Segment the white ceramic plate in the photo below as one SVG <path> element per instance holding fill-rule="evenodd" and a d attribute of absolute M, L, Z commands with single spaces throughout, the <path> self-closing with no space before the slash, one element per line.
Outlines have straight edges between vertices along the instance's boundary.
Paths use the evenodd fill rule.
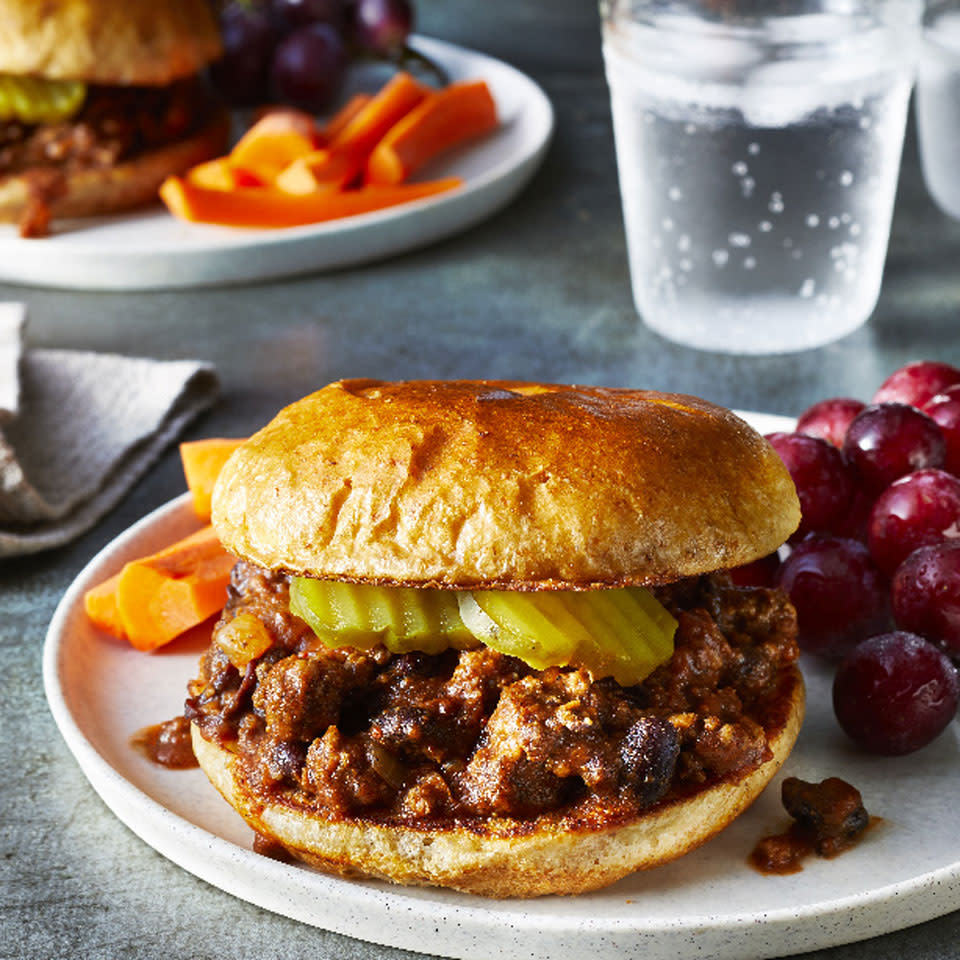
<path fill-rule="evenodd" d="M 482 78 L 490 85 L 502 123 L 498 131 L 422 171 L 423 179 L 460 176 L 465 184 L 455 191 L 395 208 L 318 225 L 276 230 L 237 229 L 184 223 L 170 216 L 159 204 L 154 210 L 67 223 L 52 237 L 24 240 L 12 226 L 0 225 L 0 280 L 55 287 L 116 290 L 181 288 L 241 282 L 326 270 L 367 262 L 426 245 L 475 224 L 507 204 L 532 177 L 545 152 L 553 130 L 553 110 L 544 92 L 529 77 L 496 59 L 440 41 L 417 36 L 414 46 L 445 69 L 452 80 Z"/>
<path fill-rule="evenodd" d="M 163 545 L 197 527 L 186 495 L 155 511 L 110 544 L 85 568 L 64 597 L 51 624 L 44 653 L 44 678 L 49 703 L 63 736 L 95 789 L 120 819 L 151 846 L 187 870 L 242 899 L 309 924 L 386 945 L 461 958 L 524 957 L 547 960 L 587 951 L 596 960 L 630 957 L 663 960 L 708 956 L 715 960 L 771 957 L 839 944 L 902 928 L 960 908 L 960 833 L 949 811 L 960 793 L 960 753 L 956 725 L 923 751 L 894 760 L 866 756 L 850 747 L 832 719 L 827 673 L 805 662 L 809 699 L 807 723 L 783 774 L 814 780 L 840 775 L 860 788 L 870 812 L 882 818 L 858 847 L 832 861 L 814 860 L 793 877 L 765 877 L 747 867 L 746 857 L 760 836 L 783 829 L 788 821 L 779 803 L 779 779 L 728 829 L 694 853 L 670 865 L 628 878 L 596 894 L 531 901 L 491 901 L 441 890 L 413 889 L 333 878 L 301 866 L 283 864 L 251 852 L 251 832 L 197 771 L 170 771 L 151 764 L 128 744 L 134 731 L 178 714 L 200 651 L 176 646 L 148 657 L 106 637 L 89 626 L 82 608 L 83 590 L 116 571 L 128 559 Z M 791 429 L 791 420 L 749 414 L 760 430 Z"/>

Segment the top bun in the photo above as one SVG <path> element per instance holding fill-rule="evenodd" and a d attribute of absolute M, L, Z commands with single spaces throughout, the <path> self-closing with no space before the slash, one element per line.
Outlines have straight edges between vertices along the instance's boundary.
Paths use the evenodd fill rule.
<path fill-rule="evenodd" d="M 193 74 L 221 53 L 219 34 L 208 0 L 21 0 L 0 0 L 0 72 L 75 80 L 108 85 L 165 85 L 176 79 Z"/>
<path fill-rule="evenodd" d="M 799 503 L 789 474 L 768 442 L 733 413 L 694 397 L 637 390 L 494 381 L 402 382 L 355 380 L 334 383 L 286 408 L 234 453 L 222 471 L 213 496 L 213 522 L 223 543 L 230 551 L 263 567 L 320 578 L 397 585 L 558 589 L 660 583 L 747 563 L 773 552 L 800 523 Z"/>

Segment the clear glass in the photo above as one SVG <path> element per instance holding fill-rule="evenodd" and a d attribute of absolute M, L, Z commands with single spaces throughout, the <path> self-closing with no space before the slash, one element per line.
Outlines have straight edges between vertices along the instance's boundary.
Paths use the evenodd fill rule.
<path fill-rule="evenodd" d="M 845 335 L 866 322 L 879 296 L 919 36 L 921 0 L 606 0 L 602 5 L 604 46 L 634 299 L 645 324 L 671 340 L 702 349 L 751 355 L 815 348 Z"/>
<path fill-rule="evenodd" d="M 951 2 L 934 2 L 929 5 L 924 17 L 923 42 L 918 71 L 916 105 L 921 162 L 925 181 L 931 195 L 942 210 L 953 217 L 960 218 L 960 0 Z"/>

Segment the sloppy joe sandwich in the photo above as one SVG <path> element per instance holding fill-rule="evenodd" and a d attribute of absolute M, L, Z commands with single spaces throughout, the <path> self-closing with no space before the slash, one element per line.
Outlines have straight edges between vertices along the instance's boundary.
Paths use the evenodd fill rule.
<path fill-rule="evenodd" d="M 30 0 L 0 0 L 0 221 L 17 221 L 24 236 L 45 234 L 51 217 L 85 217 L 143 205 L 156 199 L 158 187 L 167 175 L 182 171 L 223 151 L 229 134 L 226 114 L 214 106 L 196 74 L 220 53 L 219 34 L 207 0 L 59 0 L 41 3 Z"/>
<path fill-rule="evenodd" d="M 226 607 L 189 690 L 186 709 L 197 759 L 215 786 L 256 832 L 312 865 L 342 875 L 446 886 L 491 897 L 566 894 L 592 890 L 690 851 L 724 827 L 753 801 L 789 755 L 804 713 L 793 608 L 777 590 L 736 588 L 725 571 L 774 552 L 799 523 L 799 504 L 790 478 L 771 445 L 733 413 L 692 397 L 635 390 L 508 382 L 388 382 L 356 380 L 334 383 L 283 410 L 229 458 L 214 489 L 213 522 L 224 545 L 238 557 Z"/>

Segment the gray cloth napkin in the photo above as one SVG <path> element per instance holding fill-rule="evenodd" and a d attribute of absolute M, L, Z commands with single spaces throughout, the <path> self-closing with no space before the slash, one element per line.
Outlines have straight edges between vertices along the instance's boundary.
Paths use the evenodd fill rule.
<path fill-rule="evenodd" d="M 161 361 L 76 351 L 26 348 L 12 360 L 17 383 L 0 382 L 0 401 L 9 405 L 0 415 L 0 557 L 32 553 L 64 544 L 91 527 L 118 502 L 190 420 L 214 402 L 219 382 L 211 366 L 193 361 Z M 6 304 L 0 304 L 0 379 L 11 375 L 3 340 L 11 348 L 10 330 L 16 325 Z"/>

